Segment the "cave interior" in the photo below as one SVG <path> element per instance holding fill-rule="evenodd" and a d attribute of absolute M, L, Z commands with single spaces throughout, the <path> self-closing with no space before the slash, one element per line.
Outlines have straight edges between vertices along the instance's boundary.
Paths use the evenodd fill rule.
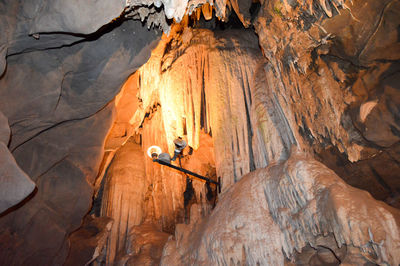
<path fill-rule="evenodd" d="M 400 265 L 400 0 L 107 0 L 88 1 L 70 0 L 0 0 L 0 205 L 0 265 L 396 265 Z M 156 162 L 165 159 L 173 168 Z"/>

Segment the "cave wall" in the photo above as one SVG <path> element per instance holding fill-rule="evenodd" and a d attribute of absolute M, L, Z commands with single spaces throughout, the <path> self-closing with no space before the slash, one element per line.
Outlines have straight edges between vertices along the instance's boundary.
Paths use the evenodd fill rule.
<path fill-rule="evenodd" d="M 397 173 L 399 172 L 399 137 L 398 133 L 399 123 L 398 114 L 399 76 L 399 48 L 397 28 L 399 24 L 399 1 L 333 1 L 317 3 L 311 1 L 306 3 L 295 1 L 288 2 L 272 1 L 264 1 L 254 24 L 264 56 L 268 60 L 260 70 L 256 78 L 260 80 L 261 92 L 272 90 L 273 102 L 281 108 L 298 146 L 314 154 L 323 162 L 333 169 L 350 184 L 367 190 L 378 199 L 388 201 L 398 194 L 399 186 Z"/>
<path fill-rule="evenodd" d="M 0 190 L 2 196 L 0 200 L 0 213 L 7 212 L 7 210 L 20 202 L 30 194 L 35 188 L 35 184 L 21 169 L 16 162 L 15 159 L 10 152 L 7 146 L 9 142 L 11 132 L 8 124 L 8 120 L 0 111 L 0 150 L 1 148 L 0 167 L 1 171 L 0 176 L 0 182 L 2 185 Z"/>
<path fill-rule="evenodd" d="M 72 44 L 85 39 L 85 35 L 94 33 L 114 19 L 119 17 L 126 5 L 125 1 L 118 0 L 114 1 L 94 1 L 90 2 L 82 1 L 50 1 L 36 0 L 27 2 L 19 1 L 2 0 L 0 3 L 0 13 L 1 27 L 4 31 L 1 37 L 1 56 L 0 75 L 4 73 L 7 64 L 6 57 L 24 52 L 59 47 Z"/>
<path fill-rule="evenodd" d="M 0 38 L 0 111 L 6 117 L 0 121 L 2 155 L 0 163 L 10 169 L 0 176 L 18 187 L 17 198 L 1 204 L 4 211 L 33 192 L 26 201 L 2 214 L 0 224 L 4 229 L 0 234 L 0 261 L 6 264 L 62 264 L 68 255 L 68 235 L 80 226 L 82 219 L 92 205 L 92 194 L 98 192 L 103 176 L 108 177 L 108 196 L 104 203 L 130 210 L 133 206 L 114 202 L 121 194 L 112 192 L 112 180 L 120 174 L 106 173 L 107 166 L 123 144 L 132 145 L 130 137 L 138 133 L 144 136 L 141 142 L 143 155 L 150 144 L 157 144 L 172 154 L 172 139 L 183 134 L 198 155 L 182 162 L 196 172 L 208 174 L 207 164 L 217 169 L 213 177 L 222 176 L 224 194 L 228 193 L 242 177 L 251 171 L 278 163 L 283 164 L 289 157 L 293 145 L 303 152 L 314 156 L 332 169 L 349 184 L 368 190 L 376 199 L 385 200 L 394 206 L 398 205 L 399 181 L 399 46 L 398 37 L 399 1 L 338 1 L 260 1 L 260 12 L 251 14 L 247 1 L 217 1 L 201 10 L 208 19 L 213 12 L 224 21 L 233 9 L 245 26 L 254 27 L 257 36 L 250 30 L 215 32 L 205 30 L 171 29 L 174 36 L 165 38 L 145 67 L 137 73 L 140 100 L 138 112 L 119 121 L 113 100 L 125 80 L 148 59 L 159 38 L 157 31 L 147 31 L 140 22 L 117 19 L 125 9 L 126 15 L 160 25 L 168 32 L 165 16 L 181 21 L 186 5 L 190 14 L 202 1 L 157 1 L 156 6 L 164 5 L 165 9 L 158 13 L 151 4 L 134 1 L 98 1 L 91 3 L 75 1 L 54 1 L 50 3 L 38 0 L 24 3 L 17 1 L 0 1 L 0 24 L 5 33 Z M 127 221 L 136 240 L 142 232 L 151 232 L 165 240 L 162 230 L 172 233 L 176 224 L 185 220 L 188 212 L 182 197 L 186 187 L 185 179 L 144 158 L 146 180 L 132 186 L 148 188 L 146 207 L 140 206 L 133 213 L 140 213 L 133 223 L 116 211 L 103 211 L 103 215 L 112 216 L 116 225 Z M 375 251 L 366 250 L 379 258 L 372 262 L 398 262 L 398 258 L 390 253 L 390 243 L 384 242 L 385 247 L 375 247 L 375 239 L 367 239 L 373 224 L 361 228 L 357 237 L 336 225 L 316 232 L 308 228 L 298 241 L 286 240 L 285 255 L 289 256 L 317 243 L 314 237 L 328 231 L 344 238 L 337 241 L 358 256 L 362 245 L 371 240 Z M 374 237 L 396 243 L 397 213 L 363 195 L 356 203 L 365 199 L 382 212 L 391 226 L 378 224 Z M 202 232 L 202 228 L 179 230 L 179 225 L 175 238 L 185 239 Z M 248 251 L 237 248 L 232 256 L 235 262 L 264 255 L 257 254 L 247 257 Z M 204 184 L 194 182 L 196 201 L 202 203 L 206 194 Z M 208 260 L 228 262 L 231 255 L 210 251 Z M 270 217 L 268 224 L 277 230 L 284 228 L 283 217 Z M 194 223 L 209 212 L 202 206 L 189 215 Z M 173 238 L 163 255 L 167 256 L 179 241 Z M 123 251 L 122 257 L 132 251 L 130 239 L 120 245 L 130 244 Z M 110 229 L 108 240 L 120 238 L 117 231 Z M 188 255 L 204 251 L 198 242 Z M 124 260 L 141 261 L 139 251 Z M 1 182 L 4 195 L 15 195 Z M 263 202 L 261 206 L 273 213 L 272 204 Z M 373 217 L 376 213 L 368 211 L 356 217 Z M 251 228 L 265 225 L 257 218 Z M 256 190 L 255 199 L 261 198 L 265 191 Z M 176 263 L 186 261 L 174 254 Z M 103 143 L 110 129 L 112 138 Z M 99 226 L 110 226 L 109 220 L 105 220 Z M 118 247 L 108 246 L 116 255 Z M 296 210 L 300 205 L 297 201 L 292 207 Z M 339 210 L 329 205 L 334 214 Z M 100 167 L 101 172 L 93 188 Z M 101 166 L 104 147 L 106 152 Z M 79 239 L 76 235 L 69 240 Z"/>
<path fill-rule="evenodd" d="M 240 99 L 236 91 L 231 105 L 236 101 L 246 105 L 248 110 L 240 110 L 241 116 L 247 112 L 253 125 L 245 125 L 246 118 L 242 118 L 239 133 L 233 135 L 247 134 L 252 137 L 252 149 L 242 163 L 240 157 L 217 159 L 218 168 L 221 174 L 225 165 L 229 171 L 233 163 L 237 180 L 250 168 L 265 166 L 274 161 L 286 159 L 291 145 L 296 144 L 305 151 L 313 153 L 323 162 L 331 167 L 349 183 L 370 191 L 376 198 L 389 201 L 398 194 L 398 179 L 390 173 L 398 172 L 397 99 L 398 89 L 395 81 L 398 69 L 396 60 L 398 46 L 396 29 L 398 8 L 396 2 L 374 3 L 356 2 L 352 4 L 331 2 L 327 5 L 312 3 L 303 4 L 294 2 L 286 5 L 280 1 L 264 1 L 253 23 L 265 58 L 264 62 L 259 58 L 257 67 L 252 67 L 254 74 L 245 75 L 234 73 L 230 79 L 235 80 L 236 76 L 249 81 L 249 86 L 246 100 Z M 148 65 L 143 72 L 152 73 L 162 69 L 161 79 L 156 74 L 148 78 L 143 74 L 143 82 L 146 92 L 143 100 L 144 106 L 151 106 L 151 99 L 159 98 L 166 104 L 184 101 L 184 108 L 175 105 L 166 111 L 179 115 L 164 115 L 170 125 L 170 131 L 180 135 L 184 126 L 190 131 L 189 140 L 195 146 L 197 129 L 192 129 L 191 114 L 187 121 L 181 122 L 170 118 L 179 116 L 188 111 L 198 118 L 201 106 L 202 92 L 192 92 L 194 85 L 199 91 L 202 82 L 196 75 L 203 76 L 206 81 L 213 78 L 206 72 L 213 67 L 206 58 L 204 62 L 194 63 L 205 69 L 205 73 L 200 69 L 187 69 L 184 73 L 189 76 L 189 81 L 176 80 L 171 72 L 168 78 L 162 78 L 176 68 L 180 57 L 185 57 L 190 53 L 195 41 L 188 29 L 183 35 L 169 44 L 171 51 L 153 61 L 162 60 L 161 67 Z M 151 84 L 159 84 L 163 87 L 188 87 L 190 92 L 180 92 L 161 89 L 158 96 L 153 95 L 158 89 Z M 218 76 L 209 87 L 228 83 Z M 360 33 L 355 42 L 350 41 L 353 35 L 349 31 L 350 27 Z M 380 43 L 376 35 L 385 32 L 390 36 Z M 372 17 L 374 22 L 365 26 L 358 16 L 367 21 Z M 184 98 L 186 94 L 197 100 L 192 104 Z M 225 148 L 224 152 L 216 152 L 219 156 L 230 152 Z M 389 164 L 389 170 L 383 170 L 382 164 Z M 374 142 L 370 134 L 380 135 Z M 226 105 L 212 113 L 230 108 Z M 228 95 L 217 95 L 222 99 L 229 99 Z M 386 124 L 375 130 L 383 120 Z M 392 53 L 380 53 L 384 50 L 392 50 Z M 205 93 L 205 99 L 215 94 Z M 246 139 L 241 145 L 249 146 Z M 210 124 L 211 118 L 202 120 Z M 233 144 L 234 149 L 238 150 L 238 144 Z M 363 82 L 372 88 L 364 88 Z M 369 14 L 364 17 L 356 14 Z M 197 120 L 197 128 L 201 123 Z"/>
<path fill-rule="evenodd" d="M 114 104 L 113 99 L 128 76 L 146 61 L 159 36 L 155 31 L 148 31 L 140 22 L 130 21 L 115 21 L 106 27 L 102 27 L 120 15 L 125 4 L 104 8 L 106 1 L 96 2 L 99 6 L 93 9 L 93 5 L 83 7 L 72 2 L 45 3 L 41 1 L 24 3 L 16 1 L 1 1 L 1 22 L 7 34 L 2 35 L 6 48 L 7 64 L 0 80 L 0 109 L 7 119 L 11 132 L 11 140 L 7 142 L 8 148 L 2 155 L 2 163 L 8 149 L 22 171 L 13 175 L 13 185 L 21 178 L 29 176 L 27 183 L 19 192 L 25 192 L 25 196 L 33 189 L 32 180 L 37 188 L 28 200 L 0 217 L 0 224 L 3 229 L 0 236 L 1 242 L 0 260 L 2 264 L 15 265 L 28 265 L 62 264 L 69 251 L 68 235 L 79 227 L 83 217 L 89 210 L 92 204 L 93 185 L 103 156 L 104 141 L 114 118 Z M 54 28 L 42 28 L 51 24 Z M 54 16 L 55 10 L 59 11 L 58 16 Z M 14 193 L 15 189 L 3 193 Z M 12 173 L 10 167 L 7 173 Z"/>
<path fill-rule="evenodd" d="M 145 186 L 145 181 L 144 157 L 140 145 L 129 141 L 122 148 L 118 150 L 113 159 L 113 162 L 108 169 L 105 178 L 104 190 L 102 193 L 102 205 L 101 216 L 113 218 L 114 222 L 109 240 L 107 255 L 107 263 L 111 263 L 122 258 L 116 258 L 129 240 L 129 233 L 132 227 L 140 224 L 144 221 L 147 208 L 145 198 L 147 189 Z"/>
<path fill-rule="evenodd" d="M 396 205 L 399 187 L 397 174 L 399 170 L 398 111 L 398 81 L 397 39 L 398 11 L 397 2 L 375 3 L 354 2 L 353 5 L 333 2 L 328 5 L 292 2 L 286 5 L 279 1 L 264 1 L 254 20 L 254 24 L 263 56 L 257 51 L 258 47 L 251 44 L 242 45 L 237 37 L 233 42 L 234 51 L 229 50 L 230 44 L 221 33 L 203 33 L 187 29 L 175 30 L 177 37 L 169 41 L 163 52 L 158 52 L 141 71 L 141 100 L 144 108 L 133 120 L 141 121 L 148 107 L 161 102 L 171 154 L 173 138 L 187 130 L 189 144 L 196 148 L 200 128 L 213 134 L 218 175 L 228 187 L 250 170 L 266 166 L 270 163 L 287 159 L 291 145 L 297 145 L 305 152 L 313 154 L 350 184 L 369 191 L 376 198 Z M 376 35 L 387 31 L 388 37 L 382 42 L 377 41 Z M 238 50 L 239 44 L 246 52 L 247 57 L 242 59 Z M 355 41 L 351 42 L 353 28 L 360 33 Z M 384 47 L 393 53 L 381 53 Z M 228 49 L 220 48 L 223 43 Z M 374 18 L 373 23 L 369 23 L 370 18 Z M 234 62 L 228 57 L 235 58 Z"/>

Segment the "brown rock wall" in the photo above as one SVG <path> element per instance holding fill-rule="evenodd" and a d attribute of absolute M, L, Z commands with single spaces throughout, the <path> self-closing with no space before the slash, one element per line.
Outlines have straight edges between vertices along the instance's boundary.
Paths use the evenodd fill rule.
<path fill-rule="evenodd" d="M 399 188 L 392 173 L 396 172 L 399 165 L 396 157 L 384 156 L 387 160 L 383 163 L 381 153 L 397 154 L 399 121 L 398 98 L 399 93 L 398 78 L 398 34 L 395 29 L 398 25 L 398 1 L 325 1 L 313 5 L 296 1 L 289 5 L 282 5 L 280 1 L 264 1 L 255 23 L 255 27 L 264 55 L 268 60 L 261 68 L 256 77 L 256 94 L 266 95 L 267 91 L 271 91 L 262 105 L 268 108 L 270 101 L 279 106 L 297 145 L 303 149 L 315 154 L 351 184 L 369 191 L 377 198 L 383 200 L 396 195 Z M 268 143 L 269 133 L 262 128 L 259 133 L 264 143 Z M 332 150 L 334 155 L 329 158 L 323 156 L 326 150 Z M 373 170 L 365 169 L 362 160 L 373 166 Z M 384 173 L 380 170 L 384 168 L 391 169 Z M 373 173 L 382 172 L 382 177 Z M 273 143 L 265 147 L 276 147 Z"/>
<path fill-rule="evenodd" d="M 0 251 L 0 261 L 18 265 L 30 264 L 37 265 L 62 263 L 67 256 L 69 247 L 66 241 L 67 235 L 79 227 L 83 216 L 88 212 L 91 205 L 93 189 L 91 184 L 94 180 L 94 175 L 97 171 L 102 156 L 103 142 L 112 120 L 112 104 L 96 115 L 84 120 L 62 124 L 50 131 L 45 132 L 31 141 L 24 144 L 14 155 L 37 185 L 37 193 L 21 207 L 1 218 L 0 223 L 2 228 L 7 229 L 0 235 L 4 238 L 4 233 L 10 232 L 12 236 L 10 240 L 3 244 L 8 247 Z M 59 143 L 61 137 L 67 135 L 69 140 L 68 145 L 49 145 L 49 143 Z M 33 160 L 37 160 L 41 163 L 31 164 Z M 11 250 L 13 253 L 12 257 L 7 253 Z M 88 132 L 87 128 L 93 129 Z"/>
<path fill-rule="evenodd" d="M 113 263 L 118 253 L 126 253 L 128 233 L 133 226 L 140 225 L 144 220 L 146 216 L 146 204 L 145 200 L 146 186 L 144 163 L 144 155 L 139 145 L 132 142 L 127 142 L 124 146 L 119 149 L 115 155 L 112 162 L 107 171 L 105 178 L 104 189 L 102 193 L 102 209 L 100 215 L 112 218 L 114 221 L 108 242 L 107 249 L 107 263 Z"/>

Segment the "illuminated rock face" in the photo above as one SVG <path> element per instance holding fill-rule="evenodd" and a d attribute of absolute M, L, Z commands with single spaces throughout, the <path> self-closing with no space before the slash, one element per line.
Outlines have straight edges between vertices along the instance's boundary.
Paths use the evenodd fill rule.
<path fill-rule="evenodd" d="M 160 259 L 162 248 L 168 237 L 175 231 L 175 225 L 189 219 L 189 213 L 190 205 L 194 203 L 200 204 L 206 213 L 210 210 L 210 205 L 214 202 L 215 187 L 211 188 L 214 192 L 208 190 L 204 182 L 194 180 L 190 183 L 193 189 L 188 192 L 186 177 L 181 173 L 154 163 L 146 153 L 148 146 L 159 145 L 164 151 L 168 151 L 166 132 L 162 118 L 162 109 L 159 105 L 152 108 L 142 122 L 141 135 L 137 135 L 133 126 L 129 122 L 140 104 L 136 98 L 137 87 L 139 83 L 138 75 L 134 75 L 129 78 L 116 98 L 116 118 L 106 139 L 105 148 L 106 153 L 103 160 L 101 172 L 95 186 L 95 196 L 94 211 L 85 221 L 82 229 L 72 234 L 71 239 L 77 239 L 84 235 L 90 226 L 96 226 L 98 218 L 91 217 L 95 215 L 112 218 L 113 222 L 106 242 L 100 241 L 96 248 L 98 253 L 94 252 L 92 237 L 86 245 L 79 243 L 80 247 L 86 251 L 74 252 L 77 257 L 68 257 L 68 261 L 80 264 L 84 264 L 91 260 L 95 263 L 117 264 L 152 261 L 153 264 Z M 181 160 L 182 167 L 211 178 L 216 178 L 212 138 L 207 134 L 201 132 L 197 149 L 192 151 L 191 156 L 187 156 L 189 147 L 186 149 Z M 93 253 L 91 259 L 83 255 Z M 180 165 L 177 160 L 174 165 Z"/>
<path fill-rule="evenodd" d="M 309 74 L 293 72 L 293 68 L 287 69 L 279 75 L 278 68 L 287 61 L 275 61 L 277 65 L 259 60 L 256 47 L 250 48 L 240 40 L 252 38 L 241 31 L 240 37 L 231 32 L 221 35 L 207 31 L 184 30 L 181 35 L 168 44 L 168 49 L 155 52 L 149 62 L 140 71 L 141 86 L 139 94 L 143 104 L 141 113 L 160 102 L 167 140 L 186 131 L 190 145 L 196 147 L 196 132 L 201 129 L 212 133 L 218 174 L 222 174 L 225 193 L 208 219 L 201 220 L 201 211 L 194 207 L 191 214 L 193 220 L 191 225 L 178 225 L 175 234 L 175 239 L 167 244 L 162 261 L 165 265 L 246 263 L 251 264 L 284 264 L 286 256 L 298 263 L 342 263 L 358 264 L 370 261 L 368 252 L 376 258 L 374 262 L 396 264 L 398 260 L 396 244 L 399 240 L 398 222 L 399 212 L 382 203 L 375 201 L 369 194 L 348 186 L 323 165 L 313 160 L 295 157 L 284 163 L 288 159 L 291 147 L 295 145 L 307 152 L 319 152 L 318 145 L 328 145 L 325 138 L 313 145 L 307 138 L 323 124 L 334 129 L 332 137 L 340 139 L 356 131 L 355 127 L 344 128 L 337 116 L 344 111 L 343 95 L 332 92 L 330 87 L 339 88 L 340 84 L 333 77 L 326 75 L 319 79 L 312 79 L 304 90 L 293 88 L 293 82 L 283 83 L 291 77 L 302 79 L 304 74 L 311 78 L 315 74 L 311 68 Z M 240 173 L 234 164 L 242 158 L 246 165 L 254 164 L 257 169 L 279 162 L 279 166 L 269 168 L 265 188 L 258 179 L 248 187 L 242 187 L 242 181 L 233 185 L 245 173 L 250 172 L 251 166 Z M 317 122 L 306 127 L 291 116 L 311 115 Z M 237 128 L 253 133 L 249 140 L 238 134 Z M 325 101 L 333 103 L 314 109 L 314 101 Z M 313 97 L 303 98 L 314 89 L 318 91 Z M 352 144 L 342 143 L 343 147 L 351 150 Z M 197 67 L 187 67 L 192 59 Z M 302 105 L 291 103 L 296 97 Z M 235 43 L 234 49 L 230 50 L 228 43 Z M 367 114 L 373 107 L 364 108 Z M 248 65 L 256 71 L 247 71 Z M 246 58 L 240 57 L 245 50 Z M 354 206 L 364 206 L 356 210 Z"/>
<path fill-rule="evenodd" d="M 169 152 L 173 152 L 173 140 L 178 136 L 186 135 L 189 145 L 196 150 L 199 146 L 200 132 L 203 131 L 212 135 L 217 173 L 223 179 L 223 187 L 227 187 L 239 179 L 244 174 L 255 168 L 252 144 L 251 108 L 253 75 L 261 56 L 256 37 L 252 31 L 231 31 L 215 33 L 205 30 L 195 30 L 185 29 L 178 38 L 158 47 L 150 60 L 139 72 L 141 83 L 139 94 L 144 106 L 137 113 L 145 113 L 148 108 L 159 102 L 161 106 L 161 110 Z M 134 116 L 140 119 L 143 115 Z"/>
<path fill-rule="evenodd" d="M 260 37 L 261 48 L 268 61 L 264 59 L 252 41 L 251 33 L 220 33 L 185 29 L 165 46 L 160 46 L 146 66 L 140 70 L 141 88 L 139 94 L 143 107 L 133 120 L 139 124 L 146 111 L 157 102 L 161 104 L 168 142 L 172 144 L 174 137 L 186 130 L 190 146 L 196 147 L 200 127 L 213 134 L 217 171 L 227 187 L 252 169 L 264 167 L 271 163 L 287 159 L 291 145 L 295 144 L 303 150 L 314 154 L 350 184 L 367 190 L 378 199 L 388 201 L 395 197 L 400 185 L 395 173 L 400 172 L 396 118 L 398 114 L 398 87 L 395 83 L 397 65 L 396 61 L 384 63 L 376 59 L 360 64 L 355 62 L 353 57 L 337 54 L 340 49 L 336 43 L 348 38 L 346 31 L 340 32 L 335 23 L 342 25 L 346 20 L 350 24 L 355 22 L 346 10 L 329 19 L 321 9 L 315 9 L 311 17 L 306 20 L 307 8 L 301 12 L 296 9 L 287 11 L 281 6 L 268 3 L 263 8 L 255 25 Z M 377 81 L 367 83 L 372 86 L 369 90 L 360 88 L 363 80 L 370 80 L 378 74 Z M 320 20 L 333 33 L 325 32 L 313 20 Z M 385 21 L 391 18 L 390 4 L 382 17 Z M 279 11 L 294 18 L 287 22 Z M 369 14 L 369 7 L 354 5 Z M 388 50 L 394 44 L 387 42 Z M 298 30 L 301 25 L 305 27 L 303 31 Z M 386 6 L 380 5 L 376 12 Z M 377 72 L 386 70 L 380 76 Z M 367 52 L 363 51 L 363 56 L 367 57 Z M 174 148 L 170 144 L 169 152 Z"/>
<path fill-rule="evenodd" d="M 157 102 L 161 104 L 167 137 L 187 132 L 189 142 L 195 147 L 198 121 L 207 121 L 202 127 L 212 132 L 218 174 L 222 176 L 224 189 L 228 189 L 253 167 L 260 168 L 275 163 L 281 164 L 287 160 L 291 146 L 296 144 L 299 149 L 312 154 L 339 173 L 351 184 L 369 190 L 375 197 L 397 205 L 389 200 L 399 188 L 397 175 L 399 167 L 398 160 L 397 118 L 398 86 L 394 82 L 397 76 L 398 62 L 390 60 L 395 55 L 383 54 L 384 61 L 372 56 L 380 46 L 376 44 L 366 49 L 376 28 L 368 26 L 355 47 L 340 48 L 338 43 L 346 43 L 350 36 L 345 27 L 359 22 L 353 17 L 363 17 L 360 13 L 377 14 L 377 27 L 386 27 L 390 36 L 397 22 L 391 17 L 398 12 L 393 2 L 364 5 L 360 2 L 354 3 L 357 12 L 342 10 L 341 14 L 331 14 L 326 5 L 306 15 L 309 5 L 302 10 L 276 5 L 279 1 L 271 1 L 263 5 L 256 26 L 263 52 L 268 61 L 252 60 L 251 52 L 246 51 L 247 59 L 241 59 L 240 50 L 248 48 L 232 35 L 226 38 L 215 32 L 184 30 L 178 38 L 170 42 L 164 53 L 157 53 L 141 71 L 142 89 L 140 96 L 146 108 Z M 304 252 L 293 256 L 293 260 L 303 261 L 319 260 L 328 264 L 338 254 L 342 254 L 339 259 L 356 265 L 370 259 L 360 253 L 369 252 L 376 255 L 375 263 L 398 263 L 398 249 L 391 245 L 398 240 L 398 212 L 366 195 L 348 186 L 341 186 L 330 193 L 336 194 L 328 203 L 318 202 L 326 208 L 327 215 L 315 207 L 308 211 L 310 216 L 298 221 L 294 218 L 304 202 L 295 200 L 288 214 L 283 214 L 280 203 L 264 207 L 276 216 L 273 220 L 279 225 L 283 236 L 273 231 L 263 231 L 270 241 L 282 241 L 275 250 L 285 249 L 285 254 L 275 257 L 271 256 L 269 263 L 284 263 L 282 255 L 292 256 L 294 250 Z M 239 226 L 229 228 L 227 224 L 210 223 L 227 234 L 212 234 L 202 221 L 188 229 L 183 225 L 177 225 L 176 242 L 165 248 L 165 265 L 193 262 L 202 264 L 229 263 L 232 243 L 251 241 L 248 247 L 234 249 L 233 262 L 268 262 L 262 253 L 274 254 L 274 248 L 258 248 L 250 234 L 243 233 L 243 239 L 235 239 Z M 257 216 L 248 228 L 274 227 L 255 214 L 260 207 L 253 209 L 243 202 L 243 209 L 250 211 L 242 217 Z M 269 189 L 270 201 L 278 200 L 288 194 L 284 183 Z M 235 56 L 222 56 L 229 53 L 218 45 L 228 39 L 235 43 Z M 200 238 L 198 231 L 204 230 L 203 239 L 221 239 L 222 244 L 214 250 L 212 242 L 189 242 Z M 324 255 L 328 250 L 313 251 L 308 245 L 315 246 L 328 243 L 337 254 Z M 249 141 L 242 137 L 235 143 L 235 127 L 252 133 Z M 364 202 L 374 207 L 357 212 L 352 209 Z M 321 177 L 311 181 L 316 186 L 329 187 Z M 214 214 L 219 223 L 229 207 L 224 206 L 219 214 Z M 246 98 L 246 86 L 238 80 L 249 80 L 249 98 Z M 202 113 L 202 103 L 211 106 L 210 117 L 206 115 L 209 109 Z M 236 168 L 234 163 L 244 161 L 250 168 Z M 393 50 L 395 38 L 382 45 Z M 239 117 L 230 111 L 233 105 L 241 111 Z M 320 199 L 320 194 L 307 195 L 307 200 Z M 296 186 L 301 186 L 303 179 L 289 180 Z M 387 217 L 380 226 L 374 223 L 382 216 Z M 360 88 L 362 80 L 367 80 L 369 88 Z M 251 198 L 250 203 L 265 194 L 259 191 L 258 195 Z M 200 68 L 182 63 L 193 61 Z M 316 217 L 315 225 L 304 223 Z M 337 242 L 331 237 L 320 237 L 332 232 Z M 302 163 L 293 165 L 301 171 Z M 383 214 L 382 207 L 393 214 Z M 246 251 L 256 253 L 247 258 Z M 254 70 L 249 76 L 247 66 Z M 342 198 L 347 198 L 352 204 L 347 204 Z M 329 223 L 337 216 L 336 224 Z M 382 128 L 372 131 L 378 124 Z M 381 228 L 373 233 L 371 228 Z M 244 119 L 247 110 L 249 119 Z M 314 171 L 307 166 L 305 171 Z M 362 223 L 360 228 L 352 226 Z M 373 83 L 372 76 L 378 78 Z M 338 156 L 336 150 L 343 154 Z"/>
<path fill-rule="evenodd" d="M 349 184 L 368 190 L 375 198 L 399 206 L 399 72 L 398 26 L 399 22 L 399 1 L 355 0 L 308 1 L 282 0 L 261 1 L 258 15 L 249 14 L 249 1 L 229 1 L 244 26 L 254 25 L 254 30 L 213 31 L 185 28 L 173 32 L 155 50 L 150 61 L 131 78 L 138 86 L 137 90 L 124 88 L 121 98 L 115 96 L 128 76 L 147 61 L 158 34 L 143 28 L 141 22 L 115 20 L 102 31 L 101 27 L 125 12 L 124 16 L 137 18 L 170 31 L 164 16 L 181 20 L 186 10 L 211 19 L 213 11 L 220 19 L 227 16 L 226 1 L 219 0 L 194 11 L 203 0 L 149 1 L 54 1 L 47 3 L 39 1 L 1 1 L 0 27 L 6 29 L 0 37 L 0 109 L 6 118 L 0 117 L 0 169 L 1 212 L 26 198 L 36 186 L 37 191 L 21 205 L 0 217 L 0 264 L 33 265 L 103 263 L 139 264 L 159 262 L 163 242 L 176 230 L 175 236 L 165 248 L 162 264 L 262 263 L 283 264 L 286 256 L 296 263 L 309 264 L 346 263 L 361 264 L 366 262 L 398 264 L 398 212 L 345 184 L 332 172 L 313 159 L 288 156 L 294 146 L 330 167 Z M 212 213 L 207 188 L 201 181 L 193 181 L 191 191 L 184 175 L 153 163 L 145 154 L 146 147 L 157 145 L 172 154 L 172 140 L 182 135 L 194 150 L 193 155 L 182 158 L 182 166 L 212 178 L 222 177 L 223 193 Z M 72 235 L 91 208 L 93 193 L 102 206 L 93 209 L 103 218 L 86 216 L 83 226 Z M 10 171 L 14 180 L 11 188 L 4 185 Z M 190 218 L 191 225 L 178 225 Z M 152 4 L 164 7 L 160 12 Z M 74 246 L 70 250 L 67 237 Z"/>
<path fill-rule="evenodd" d="M 119 253 L 127 254 L 128 245 L 130 236 L 129 233 L 133 226 L 140 225 L 144 220 L 146 216 L 146 203 L 145 198 L 147 189 L 145 181 L 144 155 L 139 144 L 128 142 L 117 152 L 113 159 L 113 162 L 107 171 L 104 187 L 102 193 L 102 205 L 101 216 L 111 217 L 114 221 L 107 247 L 107 263 L 111 263 L 122 259 L 117 257 Z"/>
<path fill-rule="evenodd" d="M 164 249 L 161 265 L 258 265 L 286 265 L 288 257 L 294 264 L 311 265 L 343 264 L 350 265 L 359 265 L 367 263 L 397 265 L 399 261 L 400 223 L 399 225 L 400 211 L 375 200 L 368 193 L 345 184 L 334 172 L 315 160 L 294 153 L 286 162 L 269 166 L 246 175 L 221 196 L 218 204 L 211 214 L 202 220 L 193 219 L 190 225 L 178 225 L 174 238 L 169 241 Z M 302 249 L 310 254 L 298 254 Z M 192 212 L 197 213 L 197 206 L 193 206 Z M 313 248 L 304 249 L 308 242 Z"/>

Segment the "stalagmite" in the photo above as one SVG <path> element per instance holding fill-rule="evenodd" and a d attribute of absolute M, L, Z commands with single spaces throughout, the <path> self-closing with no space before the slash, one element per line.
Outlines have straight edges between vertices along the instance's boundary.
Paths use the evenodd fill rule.
<path fill-rule="evenodd" d="M 367 263 L 397 265 L 400 260 L 399 251 L 400 238 L 399 225 L 400 211 L 375 200 L 366 192 L 347 185 L 332 171 L 320 163 L 301 154 L 293 153 L 286 162 L 259 169 L 245 176 L 221 197 L 217 207 L 210 215 L 202 220 L 193 220 L 190 225 L 178 225 L 174 238 L 170 239 L 164 250 L 162 265 L 185 265 L 189 264 L 206 265 L 244 264 L 253 265 L 286 265 L 286 256 L 295 264 L 300 263 L 298 254 L 309 244 L 314 248 L 313 255 L 317 256 L 317 246 L 323 245 L 332 251 L 337 251 L 336 263 L 356 264 Z M 337 249 L 347 244 L 347 251 L 343 252 Z M 336 242 L 328 240 L 333 235 Z M 308 265 L 312 261 L 302 261 Z M 191 211 L 196 212 L 196 205 Z M 327 261 L 321 263 L 327 265 Z"/>

